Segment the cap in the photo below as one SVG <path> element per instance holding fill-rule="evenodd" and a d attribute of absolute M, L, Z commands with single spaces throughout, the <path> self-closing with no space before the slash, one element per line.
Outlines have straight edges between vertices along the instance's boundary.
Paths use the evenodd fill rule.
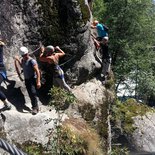
<path fill-rule="evenodd" d="M 20 53 L 20 55 L 24 55 L 28 53 L 28 49 L 27 48 L 23 46 L 24 47 L 21 47 L 19 51 Z"/>
<path fill-rule="evenodd" d="M 52 51 L 53 52 L 54 51 L 54 47 L 52 45 L 48 45 L 50 46 L 45 47 L 45 51 L 47 52 L 51 52 Z"/>

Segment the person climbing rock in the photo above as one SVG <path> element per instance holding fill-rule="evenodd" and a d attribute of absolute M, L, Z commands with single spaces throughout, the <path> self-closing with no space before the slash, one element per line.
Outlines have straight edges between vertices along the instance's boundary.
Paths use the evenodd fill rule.
<path fill-rule="evenodd" d="M 7 79 L 6 70 L 3 59 L 3 48 L 5 45 L 5 44 L 0 38 L 0 85 L 1 85 L 3 81 Z M 2 91 L 0 87 L 0 99 L 4 104 L 4 105 L 2 109 L 5 110 L 10 110 L 11 109 L 11 105 L 9 101 L 7 100 L 6 96 Z"/>
<path fill-rule="evenodd" d="M 71 89 L 67 84 L 65 81 L 64 74 L 63 70 L 60 67 L 58 63 L 59 63 L 59 59 L 65 55 L 64 51 L 58 46 L 57 45 L 54 49 L 54 47 L 50 45 L 46 47 L 45 48 L 43 47 L 42 46 L 40 54 L 39 59 L 41 62 L 45 62 L 51 65 L 49 66 L 52 68 L 53 80 L 54 85 L 58 84 L 60 87 L 68 91 L 69 93 L 71 90 Z"/>
<path fill-rule="evenodd" d="M 92 24 L 91 23 L 91 28 L 94 29 L 98 30 L 97 31 L 98 36 L 95 38 L 99 41 L 100 41 L 103 39 L 101 38 L 108 37 L 108 27 L 107 27 L 104 25 L 100 23 L 99 22 L 98 20 L 94 20 Z"/>
<path fill-rule="evenodd" d="M 41 86 L 40 77 L 40 73 L 37 62 L 36 60 L 29 56 L 28 49 L 24 46 L 19 49 L 19 52 L 22 57 L 22 59 L 18 59 L 20 58 L 17 56 L 14 58 L 18 61 L 22 68 L 23 69 L 24 77 L 26 88 L 30 98 L 32 106 L 32 114 L 34 115 L 38 113 L 39 112 L 39 108 L 37 96 L 37 92 L 36 89 L 39 89 Z"/>
<path fill-rule="evenodd" d="M 95 43 L 98 48 L 99 49 L 102 56 L 102 68 L 101 75 L 103 83 L 104 85 L 107 78 L 110 73 L 111 60 L 111 56 L 109 51 L 108 42 L 108 37 L 105 37 L 101 40 L 103 41 L 97 41 L 95 38 L 94 41 Z"/>

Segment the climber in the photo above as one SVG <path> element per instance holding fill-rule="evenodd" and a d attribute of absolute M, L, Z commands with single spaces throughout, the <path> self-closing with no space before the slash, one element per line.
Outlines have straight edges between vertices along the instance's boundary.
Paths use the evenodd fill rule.
<path fill-rule="evenodd" d="M 3 48 L 5 45 L 5 44 L 0 38 L 0 86 L 2 82 L 7 79 L 6 73 L 6 69 L 4 65 L 3 58 Z M 5 95 L 2 91 L 0 87 L 0 100 L 4 103 L 4 107 L 0 110 L 4 109 L 2 110 L 10 110 L 11 108 L 10 102 L 8 101 Z"/>
<path fill-rule="evenodd" d="M 106 35 L 101 41 L 97 41 L 95 38 L 94 41 L 97 47 L 99 48 L 102 55 L 102 66 L 101 77 L 104 79 L 102 80 L 103 82 L 101 83 L 105 84 L 105 80 L 106 82 L 108 75 L 109 77 L 110 71 L 111 57 L 109 52 L 108 43 L 108 38 Z"/>
<path fill-rule="evenodd" d="M 38 90 L 41 86 L 40 79 L 40 73 L 37 62 L 36 61 L 36 60 L 29 56 L 28 50 L 25 46 L 21 47 L 19 51 L 21 56 L 22 56 L 22 59 L 19 58 L 19 56 L 15 56 L 15 60 L 20 64 L 23 69 L 24 76 L 26 88 L 28 93 L 31 100 L 32 108 L 32 114 L 34 115 L 38 113 L 39 111 L 39 107 L 38 103 L 37 94 L 36 87 Z"/>
<path fill-rule="evenodd" d="M 64 76 L 64 72 L 63 71 L 58 64 L 59 60 L 59 58 L 63 57 L 65 54 L 63 50 L 61 50 L 59 46 L 54 47 L 50 45 L 44 48 L 43 46 L 42 46 L 40 54 L 39 59 L 41 62 L 45 62 L 49 64 L 52 69 L 53 79 L 53 83 L 56 84 L 57 84 L 62 88 L 68 91 L 69 93 L 71 90 L 71 88 L 66 84 Z"/>
<path fill-rule="evenodd" d="M 91 28 L 94 29 L 96 29 L 98 34 L 99 35 L 95 38 L 99 41 L 101 41 L 103 37 L 108 37 L 108 27 L 103 24 L 99 23 L 100 22 L 96 20 L 95 19 L 91 25 Z"/>

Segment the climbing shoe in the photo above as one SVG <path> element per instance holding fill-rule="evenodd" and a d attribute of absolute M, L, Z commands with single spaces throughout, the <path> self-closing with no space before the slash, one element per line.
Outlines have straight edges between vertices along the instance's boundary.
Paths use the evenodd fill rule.
<path fill-rule="evenodd" d="M 11 109 L 11 105 L 3 105 L 5 106 L 1 109 L 6 110 L 10 110 Z"/>
<path fill-rule="evenodd" d="M 36 115 L 39 111 L 39 108 L 37 107 L 35 108 L 33 108 L 32 111 L 32 115 Z"/>

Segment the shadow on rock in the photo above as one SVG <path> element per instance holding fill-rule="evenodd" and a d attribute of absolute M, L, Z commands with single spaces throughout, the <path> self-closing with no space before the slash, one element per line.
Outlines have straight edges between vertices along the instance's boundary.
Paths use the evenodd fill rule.
<path fill-rule="evenodd" d="M 7 98 L 10 102 L 12 104 L 15 106 L 17 111 L 21 112 L 26 113 L 31 111 L 31 109 L 25 105 L 26 101 L 25 102 L 25 98 L 21 90 L 21 87 L 15 88 L 15 86 L 16 82 L 12 80 L 7 80 L 8 84 L 9 82 L 8 86 L 6 83 L 7 89 L 3 88 L 5 87 L 1 87 L 2 91 L 5 93 Z M 26 112 L 22 111 L 24 110 L 28 111 Z"/>

